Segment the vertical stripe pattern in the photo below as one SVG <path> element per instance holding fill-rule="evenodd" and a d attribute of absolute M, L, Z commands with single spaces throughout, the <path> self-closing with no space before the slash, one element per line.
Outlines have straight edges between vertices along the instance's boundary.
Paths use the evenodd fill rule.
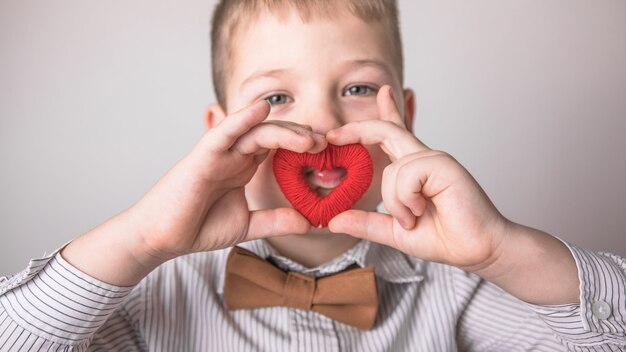
<path fill-rule="evenodd" d="M 355 263 L 360 266 L 373 265 L 376 271 L 380 305 L 374 328 L 365 332 L 337 322 L 316 313 L 283 307 L 228 311 L 223 302 L 223 273 L 229 249 L 180 257 L 159 267 L 134 288 L 112 286 L 85 275 L 66 262 L 58 253 L 30 263 L 26 270 L 14 276 L 0 279 L 0 351 L 410 351 L 622 351 L 626 349 L 626 279 L 626 266 L 624 258 L 605 253 L 594 253 L 569 245 L 578 265 L 582 292 L 580 305 L 540 306 L 526 304 L 478 277 L 449 266 L 422 261 L 381 245 L 364 241 L 334 260 L 317 268 L 307 268 L 275 252 L 266 242 L 259 240 L 241 245 L 282 268 L 321 277 L 342 270 Z M 598 315 L 598 302 L 605 302 L 611 311 L 608 317 Z"/>

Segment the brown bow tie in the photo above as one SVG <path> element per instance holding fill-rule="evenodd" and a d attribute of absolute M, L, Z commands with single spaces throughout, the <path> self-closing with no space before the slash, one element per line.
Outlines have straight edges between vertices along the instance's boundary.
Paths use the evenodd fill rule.
<path fill-rule="evenodd" d="M 375 275 L 372 267 L 352 269 L 329 276 L 318 278 L 294 272 L 285 272 L 251 252 L 239 247 L 233 247 L 227 260 L 224 288 L 224 299 L 229 310 L 279 306 L 284 306 L 317 312 L 337 321 L 365 330 L 370 329 L 373 325 L 377 312 L 378 302 Z"/>

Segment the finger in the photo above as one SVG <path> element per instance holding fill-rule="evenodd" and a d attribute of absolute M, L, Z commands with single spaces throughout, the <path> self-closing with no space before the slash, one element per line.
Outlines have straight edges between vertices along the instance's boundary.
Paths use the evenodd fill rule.
<path fill-rule="evenodd" d="M 359 238 L 379 243 L 396 248 L 398 246 L 394 243 L 392 234 L 394 229 L 394 220 L 390 215 L 360 210 L 348 210 L 334 217 L 329 223 L 328 227 L 331 232 L 336 233 L 344 233 Z"/>
<path fill-rule="evenodd" d="M 302 215 L 295 210 L 290 208 L 278 208 L 276 209 L 270 209 L 251 211 L 250 218 L 246 240 L 252 240 L 262 238 L 287 235 L 292 234 L 305 234 L 309 231 L 311 224 Z"/>
<path fill-rule="evenodd" d="M 265 100 L 261 100 L 230 115 L 225 118 L 213 129 L 208 131 L 205 135 L 208 147 L 217 151 L 224 151 L 229 149 L 237 140 L 241 136 L 255 126 L 259 124 L 266 119 L 270 112 L 270 104 Z"/>
<path fill-rule="evenodd" d="M 377 97 L 377 101 L 378 109 L 381 120 L 385 121 L 389 121 L 395 124 L 404 129 L 407 129 L 403 119 L 398 110 L 393 93 L 392 87 L 389 85 L 383 85 L 378 92 Z"/>
<path fill-rule="evenodd" d="M 398 170 L 399 163 L 394 163 L 384 168 L 381 189 L 382 197 L 385 208 L 398 222 L 402 227 L 408 230 L 412 229 L 416 223 L 416 217 L 412 212 L 410 208 L 403 204 L 398 195 L 406 192 L 407 190 L 403 189 L 399 189 Z"/>
<path fill-rule="evenodd" d="M 309 131 L 313 131 L 313 130 L 312 126 L 309 125 L 299 124 L 289 121 L 283 121 L 283 122 L 296 125 Z"/>
<path fill-rule="evenodd" d="M 397 138 L 402 135 L 403 131 L 400 127 L 389 121 L 375 120 L 367 120 L 348 123 L 340 127 L 329 131 L 326 136 L 331 144 L 342 145 L 357 143 L 368 145 L 383 144 L 386 139 L 393 138 Z"/>
<path fill-rule="evenodd" d="M 406 188 L 406 191 L 400 192 L 397 193 L 397 197 L 400 202 L 411 211 L 414 216 L 418 217 L 423 215 L 427 204 L 426 200 L 419 191 L 412 191 Z M 401 190 L 402 186 L 400 181 L 397 190 Z M 402 226 L 408 229 L 413 228 L 411 227 Z"/>
<path fill-rule="evenodd" d="M 315 141 L 315 145 L 307 151 L 313 154 L 318 153 L 322 151 L 327 148 L 328 142 L 325 136 L 317 133 L 313 133 L 312 135 Z"/>
<path fill-rule="evenodd" d="M 430 163 L 419 163 L 433 155 L 433 152 L 425 152 L 427 153 L 415 154 L 397 161 L 396 170 L 396 196 L 400 203 L 409 209 L 414 216 L 422 216 L 425 210 L 426 204 L 426 199 L 422 193 L 423 185 L 428 179 L 429 175 L 432 175 L 432 169 L 429 168 Z"/>
<path fill-rule="evenodd" d="M 275 121 L 264 123 L 254 127 L 248 132 L 239 138 L 232 148 L 243 154 L 254 154 L 272 149 L 282 148 L 301 153 L 309 151 L 318 151 L 326 147 L 326 140 L 324 136 L 301 127 L 297 125 L 287 124 Z"/>
<path fill-rule="evenodd" d="M 408 156 L 399 161 L 397 177 L 399 189 L 403 189 L 405 193 L 419 193 L 423 198 L 432 199 L 436 197 L 447 189 L 452 185 L 459 185 L 463 183 L 466 178 L 467 173 L 458 162 L 447 153 L 439 151 L 430 151 Z M 419 204 L 415 204 L 415 211 L 419 213 L 423 213 L 423 207 Z M 414 202 L 410 195 L 406 200 L 402 200 L 403 203 L 411 208 L 408 203 Z M 420 199 L 416 202 L 422 202 Z"/>
<path fill-rule="evenodd" d="M 288 127 L 296 129 L 302 129 L 304 130 L 313 131 L 313 130 L 312 126 L 303 124 L 300 124 L 292 121 L 284 120 L 273 120 L 271 121 L 267 121 L 267 122 L 279 124 Z"/>
<path fill-rule="evenodd" d="M 389 121 L 375 120 L 368 120 L 364 121 L 353 122 L 332 130 L 327 133 L 326 137 L 329 142 L 336 145 L 343 145 L 357 143 L 368 145 L 377 144 L 381 145 L 382 149 L 394 160 L 401 158 L 409 154 L 428 150 L 430 149 L 426 146 L 409 131 Z"/>

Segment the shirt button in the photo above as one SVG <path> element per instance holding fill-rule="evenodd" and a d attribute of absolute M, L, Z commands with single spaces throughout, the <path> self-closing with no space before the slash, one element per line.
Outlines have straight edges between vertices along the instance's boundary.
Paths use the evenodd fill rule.
<path fill-rule="evenodd" d="M 592 306 L 592 312 L 593 314 L 596 318 L 604 320 L 608 318 L 611 314 L 611 308 L 607 302 L 603 301 L 596 301 Z"/>

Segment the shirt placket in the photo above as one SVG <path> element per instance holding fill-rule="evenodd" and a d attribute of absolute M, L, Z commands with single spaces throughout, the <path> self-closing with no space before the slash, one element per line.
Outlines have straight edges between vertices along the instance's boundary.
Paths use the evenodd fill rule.
<path fill-rule="evenodd" d="M 292 335 L 292 350 L 297 351 L 339 351 L 339 340 L 332 320 L 312 311 L 313 299 L 316 287 L 316 279 L 312 276 L 294 272 L 290 272 L 287 277 L 284 294 L 285 300 L 284 305 L 290 307 L 289 311 Z"/>
<path fill-rule="evenodd" d="M 290 309 L 289 313 L 290 317 L 292 336 L 292 351 L 306 352 L 313 351 L 321 351 L 330 352 L 339 351 L 339 338 L 332 320 L 312 311 L 305 311 L 297 309 Z"/>

